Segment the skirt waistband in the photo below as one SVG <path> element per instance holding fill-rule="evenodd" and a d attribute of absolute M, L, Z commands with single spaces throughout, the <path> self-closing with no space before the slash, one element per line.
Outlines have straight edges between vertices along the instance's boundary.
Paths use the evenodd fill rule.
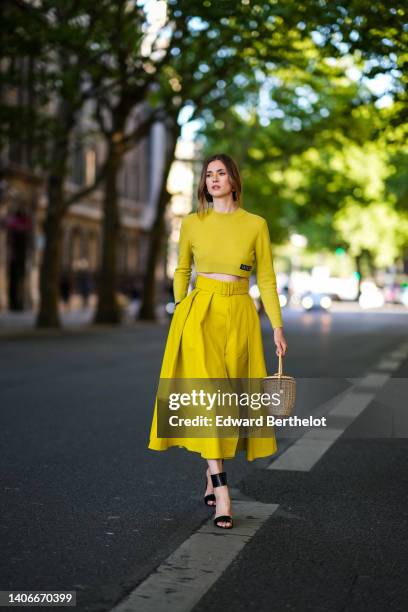
<path fill-rule="evenodd" d="M 217 279 L 196 275 L 195 287 L 223 295 L 244 294 L 248 294 L 249 290 L 249 279 L 245 278 L 241 281 L 224 281 Z"/>

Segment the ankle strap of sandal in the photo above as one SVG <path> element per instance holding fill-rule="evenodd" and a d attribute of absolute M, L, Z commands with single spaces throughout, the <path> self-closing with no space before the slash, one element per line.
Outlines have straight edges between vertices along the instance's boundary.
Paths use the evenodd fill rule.
<path fill-rule="evenodd" d="M 211 478 L 213 486 L 214 487 L 222 486 L 227 484 L 227 476 L 226 472 L 222 472 L 220 473 L 211 475 Z"/>

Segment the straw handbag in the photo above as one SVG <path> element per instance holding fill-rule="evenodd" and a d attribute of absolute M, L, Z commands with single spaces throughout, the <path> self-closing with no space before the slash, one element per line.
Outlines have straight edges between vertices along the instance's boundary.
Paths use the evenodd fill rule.
<path fill-rule="evenodd" d="M 294 408 L 296 397 L 296 379 L 290 376 L 283 375 L 282 370 L 282 356 L 279 355 L 279 372 L 262 379 L 262 384 L 263 392 L 270 395 L 277 394 L 280 396 L 280 403 L 277 405 L 270 404 L 267 409 L 268 413 L 273 416 L 289 416 Z"/>

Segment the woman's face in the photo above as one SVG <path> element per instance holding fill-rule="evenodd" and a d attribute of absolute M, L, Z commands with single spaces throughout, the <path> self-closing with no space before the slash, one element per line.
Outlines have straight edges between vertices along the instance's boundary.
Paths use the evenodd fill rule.
<path fill-rule="evenodd" d="M 217 197 L 228 195 L 232 190 L 227 171 L 225 166 L 222 161 L 214 160 L 208 164 L 206 174 L 206 186 L 210 195 Z"/>

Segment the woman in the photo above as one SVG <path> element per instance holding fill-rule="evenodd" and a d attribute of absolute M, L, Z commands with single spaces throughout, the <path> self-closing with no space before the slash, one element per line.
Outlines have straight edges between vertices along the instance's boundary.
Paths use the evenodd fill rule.
<path fill-rule="evenodd" d="M 176 307 L 170 326 L 160 375 L 160 379 L 192 378 L 261 378 L 267 375 L 264 357 L 259 317 L 249 293 L 249 279 L 255 260 L 257 267 L 257 280 L 265 310 L 273 327 L 277 355 L 285 355 L 288 346 L 283 334 L 281 314 L 267 223 L 262 217 L 245 211 L 241 205 L 241 180 L 236 164 L 227 154 L 210 156 L 204 163 L 198 190 L 199 205 L 197 211 L 183 218 L 180 232 L 178 261 L 173 284 Z M 161 451 L 175 445 L 198 453 L 207 460 L 208 465 L 204 500 L 207 505 L 216 506 L 214 524 L 222 528 L 233 528 L 230 500 L 223 460 L 234 457 L 237 451 L 245 450 L 248 461 L 275 453 L 277 449 L 275 436 L 265 438 L 217 437 L 210 438 L 158 437 L 157 432 L 158 401 L 155 406 L 148 448 Z M 195 288 L 188 294 L 193 256 L 197 275 Z"/>

